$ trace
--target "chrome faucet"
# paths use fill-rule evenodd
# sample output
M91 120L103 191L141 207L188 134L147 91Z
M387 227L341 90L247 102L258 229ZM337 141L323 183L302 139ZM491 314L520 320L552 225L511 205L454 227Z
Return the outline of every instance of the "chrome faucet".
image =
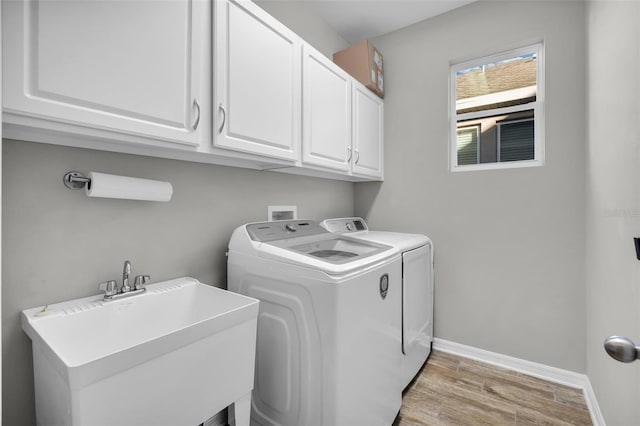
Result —
M122 293L126 293L130 291L131 289L130 285L129 284L129 277L131 273L131 264L129 260L125 260L124 264L123 273L123 277L122 282L123 282L121 290Z
M125 260L123 270L122 286L118 288L116 281L112 280L102 283L99 286L100 290L104 291L104 301L109 301L141 293L146 291L145 285L150 281L150 275L139 275L134 278L134 287L132 288L129 283L132 270L131 262L129 260Z

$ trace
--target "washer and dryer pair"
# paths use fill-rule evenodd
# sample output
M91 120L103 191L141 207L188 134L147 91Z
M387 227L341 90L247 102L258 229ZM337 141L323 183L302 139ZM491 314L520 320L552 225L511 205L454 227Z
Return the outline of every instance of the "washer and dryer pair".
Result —
M408 382L409 370L418 370L428 355L428 351L417 368L408 369L408 360L417 365L416 347L430 347L432 325L403 327L409 324L417 324L418 313L403 314L403 299L412 301L416 294L403 294L403 275L420 267L411 254L392 238L382 241L368 234L363 219L351 218L351 227L364 227L357 236L329 231L313 221L300 220L247 224L236 229L230 239L228 257L228 289L260 299L257 339L255 381L252 399L252 424L275 425L391 425L401 406L402 391ZM432 313L432 297L425 304ZM333 222L327 221L323 224L330 228Z

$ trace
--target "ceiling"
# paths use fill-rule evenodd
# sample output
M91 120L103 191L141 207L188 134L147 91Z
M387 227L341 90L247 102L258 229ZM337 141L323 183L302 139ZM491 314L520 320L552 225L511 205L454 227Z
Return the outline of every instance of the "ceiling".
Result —
M474 0L303 0L338 33L350 43L355 43L364 39L369 39L393 31L473 2Z

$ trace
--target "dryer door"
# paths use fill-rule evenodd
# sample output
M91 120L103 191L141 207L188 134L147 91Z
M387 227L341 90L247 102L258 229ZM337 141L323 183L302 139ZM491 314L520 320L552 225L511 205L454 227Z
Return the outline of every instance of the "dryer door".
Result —
M433 290L431 252L430 244L403 253L403 292L402 317L403 321L402 340L402 351L406 356L403 365L403 375L406 385L418 371L430 353L433 334Z

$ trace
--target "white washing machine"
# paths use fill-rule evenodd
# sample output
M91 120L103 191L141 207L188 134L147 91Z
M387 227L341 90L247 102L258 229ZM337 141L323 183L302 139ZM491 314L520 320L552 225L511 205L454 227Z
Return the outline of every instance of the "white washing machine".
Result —
M248 224L236 229L230 239L228 257L228 289L259 299L255 381L252 399L252 424L301 426L305 425L356 426L391 425L400 409L403 387L397 374L401 366L400 315L402 260L398 249L384 244L361 240L329 232L313 221L297 220Z
M433 339L433 296L434 286L433 263L433 245L430 239L425 235L377 231L370 231L365 221L360 217L328 219L321 222L321 226L330 231L347 235L369 241L393 246L401 251L403 268L402 279L402 366L401 370L402 388L406 387L413 379L429 356Z

